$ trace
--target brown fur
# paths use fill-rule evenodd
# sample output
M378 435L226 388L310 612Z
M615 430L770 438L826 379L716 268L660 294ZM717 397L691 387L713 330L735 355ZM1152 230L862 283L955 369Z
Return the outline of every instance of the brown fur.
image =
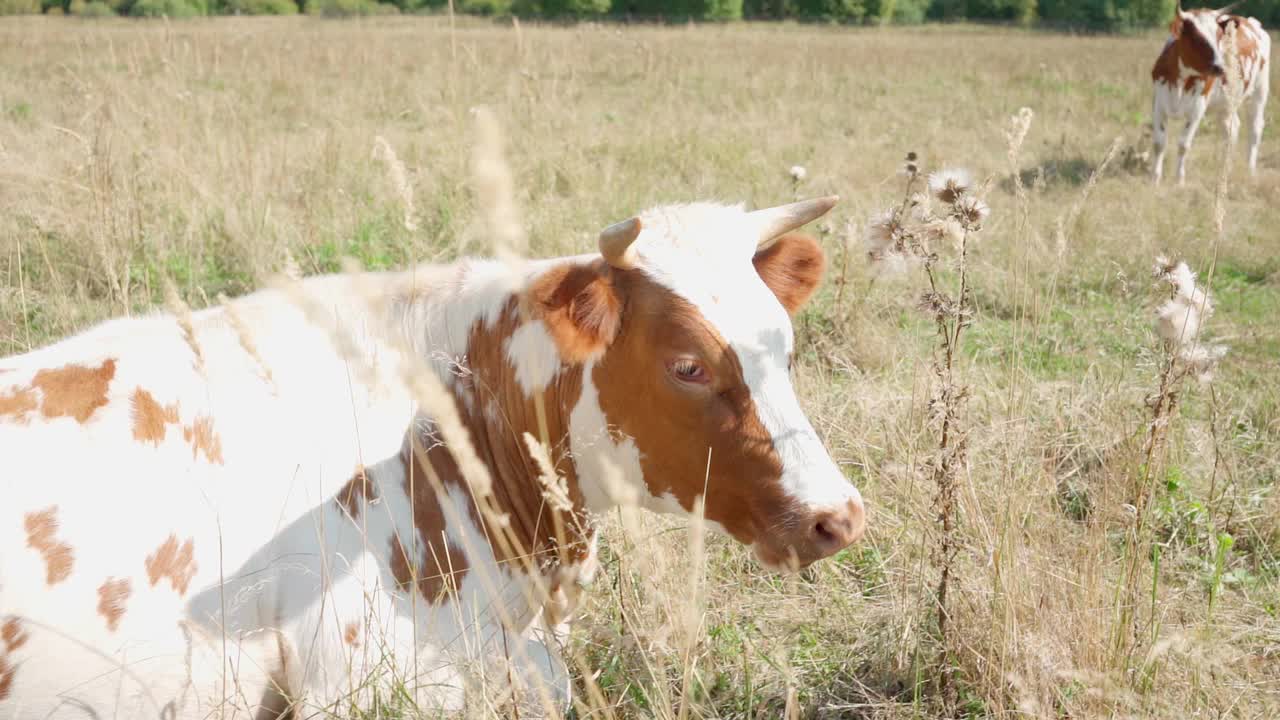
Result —
M427 478L422 471L415 453L406 448L402 459L406 467L405 489L412 499L415 526L424 545L422 554L411 564L405 548L413 546L407 538L391 538L392 555L391 570L402 591L411 588L416 577L419 594L430 603L440 602L446 595L460 587L469 569L463 549L456 546L443 535L447 521L442 507Z
M691 304L637 273L631 273L623 284L630 303L626 323L616 342L593 373L603 411L618 430L633 438L641 453L641 464L652 495L659 496L670 491L686 510L692 509L695 497L706 494L706 514L742 542L750 544L765 533L778 509L786 507L787 499L779 483L782 467L767 429L761 426L737 357L728 344ZM707 389L682 387L665 372L664 358L687 355L698 359L712 378Z
M37 551L42 557L46 565L46 583L51 586L67 579L71 574L74 558L74 554L70 546L56 539L58 526L56 505L42 511L26 514L24 518L24 526L27 533L27 545Z
M8 661L6 657L0 655L0 701L7 699L11 693L17 667Z
M19 649L28 641L28 634L22 629L20 621L17 617L9 616L0 627L0 642L3 642L4 650L8 653L16 652Z
M157 446L164 440L167 432L167 425L179 423L178 405L161 406L150 393L139 386L131 396L133 436L138 442L150 442Z
M172 588L181 596L185 595L189 584L198 568L194 558L193 540L189 538L179 547L176 535L171 534L157 550L146 558L145 565L150 585L154 587L163 579L168 578Z
M69 364L57 369L45 369L38 371L26 387L15 387L0 395L0 417L8 417L22 423L28 422L28 415L38 409L45 419L71 417L81 424L86 423L97 409L107 404L110 381L115 376L116 364L115 359L106 359L96 368L73 364ZM41 395L37 402L37 389Z
M335 502L354 520L359 520L364 507L367 502L378 499L377 488L371 484L363 467L359 467L348 482L340 489L335 497Z
M6 393L0 394L0 418L9 417L19 422L25 422L27 414L35 410L38 405L36 394L30 387L25 388L14 388Z
M116 372L116 360L107 358L96 368L72 364L53 370L42 370L36 373L31 384L42 392L41 411L45 418L72 417L83 425L97 409L107 404L109 384Z
M795 314L815 293L825 272L826 265L825 256L820 245L812 237L799 233L789 233L782 236L767 248L757 253L753 259L754 266L764 282L772 290L789 314Z
M131 583L129 579L115 579L108 577L98 589L99 601L97 607L98 614L105 619L108 630L114 632L118 627L120 620L125 613L125 603L131 594Z
M526 316L543 320L566 361L571 364L581 363L599 354L613 341L621 321L622 303L612 286L613 272L602 259L588 265L565 264L551 270L535 281L524 298Z
M214 430L212 417L207 416L197 416L192 424L184 427L183 432L184 439L192 445L193 461L202 451L208 463L220 465L224 464L220 438Z

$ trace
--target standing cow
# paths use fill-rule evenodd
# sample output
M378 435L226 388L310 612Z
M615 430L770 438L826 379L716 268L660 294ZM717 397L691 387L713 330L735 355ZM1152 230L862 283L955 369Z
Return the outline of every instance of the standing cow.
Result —
M1237 3L1216 10L1204 9L1184 11L1179 2L1168 39L1151 72L1154 89L1152 125L1154 143L1153 178L1158 184L1162 177L1167 135L1167 122L1170 117L1186 117L1186 124L1178 144L1177 183L1185 182L1186 157L1203 116L1211 104L1225 103L1223 88L1228 61L1223 54L1227 32L1235 32L1235 65L1239 72L1243 94L1243 105L1249 118L1250 127L1248 163L1251 174L1256 172L1257 156L1263 128L1264 111L1269 92L1270 38L1257 19L1228 14ZM1233 142L1238 133L1240 122L1238 114L1231 111L1226 120L1227 131Z
M847 547L864 532L863 501L832 461L797 401L789 377L794 335L789 317L813 295L825 266L820 245L793 230L830 210L834 197L755 211L707 203L657 208L601 232L598 254L529 262L465 261L398 272L316 277L190 315L115 320L48 347L0 362L0 718L262 718L364 707L393 693L427 707L457 707L462 698L460 666L500 655L563 704L569 678L551 640L594 564L594 517L629 495L654 511L688 514L704 496L706 522L743 543L770 569L808 564ZM545 439L554 473L541 468L529 437Z

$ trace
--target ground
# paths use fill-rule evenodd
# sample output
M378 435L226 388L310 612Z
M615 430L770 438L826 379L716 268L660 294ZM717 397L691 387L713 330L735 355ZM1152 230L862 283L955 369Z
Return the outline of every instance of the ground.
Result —
M1152 186L1146 177L1151 66L1164 38L1077 36L989 28L853 29L790 25L544 27L434 18L333 21L261 18L142 23L6 17L0 27L0 355L25 351L114 315L163 304L166 279L196 308L256 287L278 271L333 272L347 254L374 269L492 249L471 177L476 105L491 107L502 128L530 256L588 251L599 229L652 204L708 198L771 205L798 197L838 192L844 200L818 228L833 265L822 292L797 321L801 399L870 508L866 541L795 578L765 574L731 541L708 536L703 553L684 550L699 534L651 517L629 532L611 518L601 571L571 638L578 658L579 717L854 718L977 717L1274 717L1280 714L1280 259L1280 129L1273 103L1257 178L1249 179L1238 147L1224 193L1216 194L1226 144L1220 118L1210 118L1196 140L1186 188ZM975 311L956 369L971 395L960 416L969 449L957 481L958 552L952 562L950 651L942 655L935 629L938 523L929 464L939 440L929 417L935 325L917 307L924 280L919 271L872 280L860 235L869 215L901 200L907 151L927 170L960 164L984 180L992 216L972 241L968 271ZM1231 348L1211 384L1187 383L1156 452L1144 454L1163 351L1151 324L1158 296L1149 268L1158 253L1187 259L1218 302L1205 333ZM1147 542L1132 554L1133 490L1150 480ZM1004 131L1022 106L1035 112L1025 144L1012 158ZM1120 147L1094 186L1087 182L1116 138ZM940 248L942 279L954 281L953 248ZM938 691L938 667L951 667L949 694ZM1226 210L1221 233L1213 225L1217 202Z

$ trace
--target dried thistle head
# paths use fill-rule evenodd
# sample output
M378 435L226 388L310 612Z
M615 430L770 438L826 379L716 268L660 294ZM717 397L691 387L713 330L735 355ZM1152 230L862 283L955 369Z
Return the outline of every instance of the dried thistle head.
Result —
M954 204L969 192L973 184L972 176L968 171L962 168L946 168L931 174L928 181L929 190L936 199L949 205Z
M798 165L792 165L789 170L789 174L794 182L798 183L806 179L807 175L807 170L804 166Z
M867 224L864 234L864 243L869 253L885 250L894 246L902 230L902 226L896 212L891 209L875 214Z
M1176 361L1184 371L1203 381L1211 379L1218 362L1226 355L1227 347L1220 345L1208 345L1201 343L1200 338L1206 323L1213 313L1214 305L1206 290L1197 284L1196 275L1183 260L1175 262L1164 256L1158 256L1152 270L1158 284L1164 284L1167 294L1155 311L1155 329Z
M979 198L969 195L961 195L953 205L953 215L966 230L979 230L990 212L989 206Z
M910 178L916 177L919 173L918 156L915 151L910 151L906 154L902 172Z

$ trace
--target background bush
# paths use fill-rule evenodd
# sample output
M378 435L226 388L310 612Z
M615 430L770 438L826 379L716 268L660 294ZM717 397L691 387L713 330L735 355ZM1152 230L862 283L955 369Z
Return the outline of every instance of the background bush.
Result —
M1177 0L455 0L454 8L464 14L559 19L613 18L678 22L691 20L714 21L789 19L816 22L851 24L918 23L930 21L1036 25L1054 29L1124 32L1159 27L1170 21ZM336 17L402 12L444 12L449 0L0 0L0 15L47 13L64 13L88 18L112 15L185 17L214 14L283 15L304 11L310 15ZM1280 0L1247 0L1235 12L1254 17L1271 27L1280 25Z

